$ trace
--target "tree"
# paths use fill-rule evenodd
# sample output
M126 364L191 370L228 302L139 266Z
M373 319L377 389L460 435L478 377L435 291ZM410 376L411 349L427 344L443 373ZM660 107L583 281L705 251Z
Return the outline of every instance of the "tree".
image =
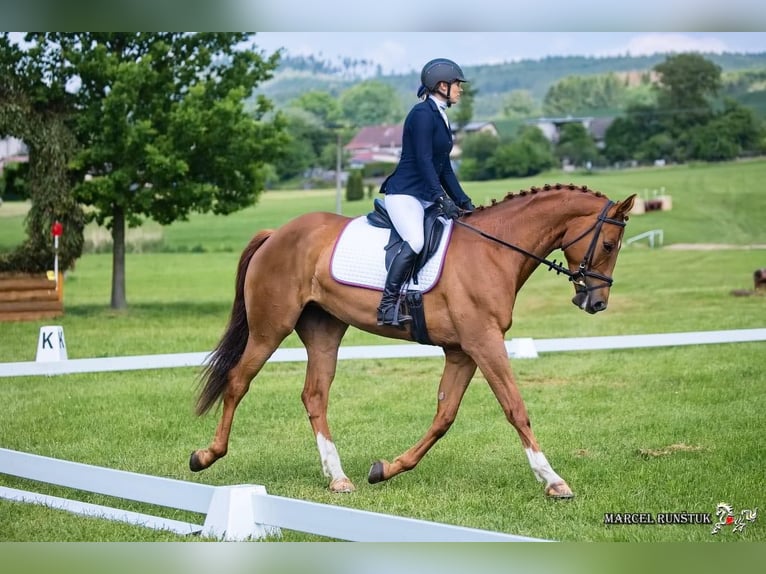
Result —
M391 86L376 80L368 80L355 85L342 93L340 97L340 105L344 119L351 125L360 126L367 126L400 122L402 118L402 107L395 89Z
M541 130L534 126L523 126L520 130L518 135L511 143L500 145L491 159L495 178L518 177L525 177L535 175L552 168L556 166L557 162L550 143Z
M588 162L595 163L599 158L600 154L593 139L582 124L578 122L568 122L561 126L559 134L559 139L556 145L556 153L561 160L566 160L575 165L583 165Z
M310 159L311 167L318 167L335 170L337 161L338 131L344 132L351 128L343 123L341 108L337 98L326 92L314 90L305 93L291 101L288 110L291 116L298 116L302 118L302 122L292 121L288 124L287 131L293 141L293 151L287 156L294 156L298 145L294 140L301 140L304 147L310 142L310 149L303 151L303 161ZM341 133L342 139L346 139L345 133Z
M722 86L720 66L695 53L684 53L670 56L663 62L653 67L661 79L656 88L658 93L657 106L664 114L666 125L671 132L678 134L692 126L705 123L713 115L712 100Z
M760 151L760 140L764 131L759 127L751 110L745 108L732 99L726 99L724 110L707 123L688 130L689 156L706 161L727 161L742 155L757 153Z
M327 126L339 123L342 117L342 111L338 99L325 91L315 90L311 90L290 101L290 107L301 109L311 113L319 120L321 124Z
M461 150L460 176L468 180L486 180L494 177L490 160L495 153L500 143L499 138L491 133L481 132L466 134L460 142Z
M5 197L6 199L11 198L19 200L29 199L29 193L26 179L28 175L28 162L13 162L11 163L6 163L3 167L2 175L0 177L0 198Z
M513 90L503 99L503 116L512 119L524 119L539 115L541 111L540 107L534 99L531 93L527 90Z
M79 147L70 165L75 182L74 193L79 202L90 207L89 217L110 229L113 238L112 309L127 307L125 287L125 227L138 224L146 217L163 224L186 219L191 212L227 214L254 203L263 189L265 163L275 159L284 145L281 115L264 120L272 105L263 97L258 97L249 113L243 105L260 81L269 79L278 62L278 53L264 59L257 51L241 47L249 36L238 33L35 33L25 36L30 45L25 69L37 72L41 80L32 92L34 98L46 85L58 87L58 97L71 100L72 118L70 125Z
M460 100L455 110L453 118L453 123L460 129L467 125L472 119L474 111L474 102L478 90L470 83L462 83L462 92Z
M282 181L300 176L307 170L320 164L320 155L327 144L334 142L335 138L334 134L322 124L319 118L304 109L294 107L290 107L285 110L286 123L285 130L288 137L288 142L281 157L274 163Z
M350 171L347 183L346 196L347 201L356 201L364 199L364 192L363 175L361 170L357 169Z
M627 90L625 84L615 74L611 73L597 76L570 76L562 79L550 87L544 98L543 109L545 114L561 116L588 113L610 109L619 108L626 99Z
M610 162L619 162L636 159L636 155L643 142L664 131L663 119L655 104L635 104L628 107L624 116L616 118L614 122L608 127L605 136L605 147L604 154Z
M55 220L62 223L65 231L59 242L59 269L63 271L71 267L82 252L85 218L82 208L75 200L67 167L77 147L77 143L67 124L71 111L71 97L56 76L47 72L42 65L34 65L34 61L27 51L11 40L8 33L0 33L0 134L10 134L23 140L29 149L29 159L24 180L24 190L31 200L31 206L26 218L27 239L14 250L0 255L0 271L39 272L49 270L54 258L50 229Z

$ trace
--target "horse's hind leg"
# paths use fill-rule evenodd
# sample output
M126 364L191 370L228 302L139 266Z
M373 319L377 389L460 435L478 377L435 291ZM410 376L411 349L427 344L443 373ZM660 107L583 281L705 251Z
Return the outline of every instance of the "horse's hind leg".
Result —
M387 480L403 472L414 468L436 442L448 431L455 419L461 402L469 383L476 370L476 364L473 359L460 350L445 350L445 365L439 387L437 401L437 412L430 427L424 436L411 448L391 462L380 460L374 462L369 472L368 481L372 484Z
M315 305L309 305L304 310L295 328L307 351L307 364L305 381L302 398L316 440L323 472L330 481L329 489L334 492L353 492L355 488L342 469L341 462L330 432L327 420L327 413L330 387L335 375L339 345L349 325L342 322Z
M221 418L217 426L214 438L208 448L194 451L191 456L189 464L191 470L197 472L205 469L227 454L229 438L234 415L237 407L244 396L249 390L250 384L284 337L275 337L270 340L261 338L256 342L250 334L241 358L234 368L229 371L226 387L223 393L223 406Z

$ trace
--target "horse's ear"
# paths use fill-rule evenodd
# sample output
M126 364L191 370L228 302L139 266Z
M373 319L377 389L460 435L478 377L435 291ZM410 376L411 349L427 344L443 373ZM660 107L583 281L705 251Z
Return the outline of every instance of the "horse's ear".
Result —
M633 194L617 204L617 210L615 214L615 218L620 217L627 220L629 214L633 207L636 194Z

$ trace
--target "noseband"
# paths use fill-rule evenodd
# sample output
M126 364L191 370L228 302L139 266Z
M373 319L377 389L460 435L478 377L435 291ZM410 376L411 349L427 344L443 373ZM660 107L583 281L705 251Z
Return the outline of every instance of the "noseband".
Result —
M572 272L565 265L554 260L550 261L515 245L511 244L459 220L455 220L456 223L473 231L481 236L518 252L546 266L557 274L565 274L573 284L578 292L585 292L601 288L605 286L611 287L614 280L610 277L590 269L603 223L613 224L625 228L626 222L606 217L609 208L616 204L609 199L594 223L576 238L559 248L564 251L593 231L590 245L576 272ZM584 280L589 277L604 282L596 286L588 286Z
M620 227L625 227L626 222L606 217L607 212L615 202L608 200L598 217L597 221L589 228L573 240L560 248L564 251L593 231L593 235L587 251L579 266L578 271L574 273L569 272L569 280L573 282L576 286L578 291L589 291L601 288L605 286L611 287L614 280L610 277L591 270L592 259L597 245L601 229L604 223L608 223L616 225ZM588 277L594 278L603 282L603 284L589 287L584 280Z

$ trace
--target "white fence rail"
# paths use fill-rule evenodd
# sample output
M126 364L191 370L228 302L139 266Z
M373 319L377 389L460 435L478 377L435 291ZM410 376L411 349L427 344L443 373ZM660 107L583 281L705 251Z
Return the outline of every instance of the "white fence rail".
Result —
M523 338L506 341L506 347L510 358L535 358L538 352L556 352L674 346L757 341L766 341L766 328L750 329L594 337L539 339ZM47 375L186 367L198 367L203 365L209 353L182 353L100 358L75 359L47 362L18 362L0 363L0 377ZM443 356L443 350L439 347L408 343L403 344L372 346L341 346L339 353L339 360L360 359L438 357ZM268 362L306 361L306 351L302 348L285 348L276 350Z
M662 229L654 229L634 236L626 240L626 245L630 245L643 239L647 239L650 248L655 248L655 241L658 247L662 247L664 240L664 233Z
M342 540L365 542L484 542L541 541L545 540L401 517L269 495L261 485L214 486L140 474L67 461L0 448L0 473L84 491L171 508L206 514L204 524L198 525L130 511L0 486L0 498L44 505L82 515L94 516L184 534L199 534L224 540L245 540L281 536L281 528Z

